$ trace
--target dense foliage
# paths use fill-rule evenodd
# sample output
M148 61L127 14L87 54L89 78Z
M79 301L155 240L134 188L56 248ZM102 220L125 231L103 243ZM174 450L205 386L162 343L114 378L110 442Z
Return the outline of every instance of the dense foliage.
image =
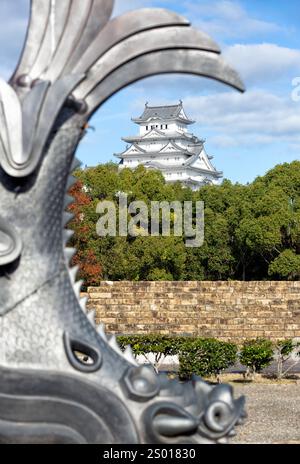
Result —
M97 285L100 280L249 280L300 280L300 161L296 161L276 166L263 177L256 178L253 183L247 185L233 184L225 179L220 186L205 186L195 193L178 183L168 185L160 172L139 166L136 170L124 169L120 172L117 165L112 163L76 171L78 182L71 192L75 197L75 203L71 208L75 213L75 220L70 224L75 232L72 244L79 250L74 262L81 264L81 276L88 285ZM143 200L148 205L153 201L192 201L203 200L205 205L205 237L203 246L196 248L186 248L183 236L162 237L144 236L142 226L138 229L141 235L134 237L99 237L96 232L96 224L99 218L96 207L100 200L111 200L116 204L118 219L118 196L121 191L128 195L128 203L137 200Z
M237 347L235 344L222 341L212 338L198 338L193 341L188 341L184 344L182 344L179 350L179 359L180 367L179 374L182 379L190 378L192 374L203 376L215 375L219 379L221 372L226 369L235 364L237 357Z
M273 359L273 345L271 341L266 339L260 338L256 338L258 339L249 340L244 343L241 350L239 355L239 359L242 365L247 366L249 375L253 375L257 372L260 372L261 370L269 365Z

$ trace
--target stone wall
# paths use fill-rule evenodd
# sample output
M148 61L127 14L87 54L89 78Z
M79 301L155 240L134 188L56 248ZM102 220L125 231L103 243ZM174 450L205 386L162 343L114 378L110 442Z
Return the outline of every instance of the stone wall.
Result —
M151 333L209 336L240 342L244 339L260 336L272 339L300 337L300 282L241 282L237 281L225 282L133 282L121 281L119 282L103 282L98 288L88 287L89 302L88 308L96 308L96 323L105 322L107 332L116 334Z

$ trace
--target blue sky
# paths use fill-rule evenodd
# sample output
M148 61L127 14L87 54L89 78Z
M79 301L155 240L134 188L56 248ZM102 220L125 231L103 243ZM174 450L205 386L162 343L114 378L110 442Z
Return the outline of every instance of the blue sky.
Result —
M293 101L291 97L293 89L292 80L300 75L300 0L183 0L179 2L172 0L116 0L114 16L138 7L161 7L171 9L187 16L195 27L200 28L212 36L221 46L225 58L239 72L246 85L247 93L240 94L220 84L200 78L180 75L170 75L154 77L141 81L123 90L113 97L100 108L91 121L96 131L90 131L83 141L78 153L79 157L85 165L94 165L114 159L113 154L126 148L120 137L135 134L138 127L131 122L131 117L140 115L147 100L151 104L165 104L176 103L182 98L187 114L198 122L192 127L194 134L206 139L207 152L214 156L214 163L218 170L222 170L225 176L234 182L249 183L258 175L262 175L276 164L300 158L300 101ZM0 76L8 78L17 61L26 29L29 0L0 0Z

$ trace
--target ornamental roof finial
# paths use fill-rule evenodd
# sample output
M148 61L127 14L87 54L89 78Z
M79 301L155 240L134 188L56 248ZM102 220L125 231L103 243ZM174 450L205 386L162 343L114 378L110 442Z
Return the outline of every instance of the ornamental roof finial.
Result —
M145 107L148 107L148 100L145 104Z

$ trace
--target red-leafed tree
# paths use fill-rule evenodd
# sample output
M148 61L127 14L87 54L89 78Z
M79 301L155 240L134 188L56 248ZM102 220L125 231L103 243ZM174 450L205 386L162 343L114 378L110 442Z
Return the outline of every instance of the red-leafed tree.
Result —
M82 182L79 179L69 191L69 194L74 197L74 202L68 207L69 211L73 213L74 218L67 226L74 231L74 235L70 240L70 241L77 251L72 260L72 266L78 265L80 269L78 277L84 281L84 286L89 285L98 285L102 277L102 268L100 258L97 254L97 250L95 246L95 223L91 216L94 210L93 206L93 202L86 190Z

